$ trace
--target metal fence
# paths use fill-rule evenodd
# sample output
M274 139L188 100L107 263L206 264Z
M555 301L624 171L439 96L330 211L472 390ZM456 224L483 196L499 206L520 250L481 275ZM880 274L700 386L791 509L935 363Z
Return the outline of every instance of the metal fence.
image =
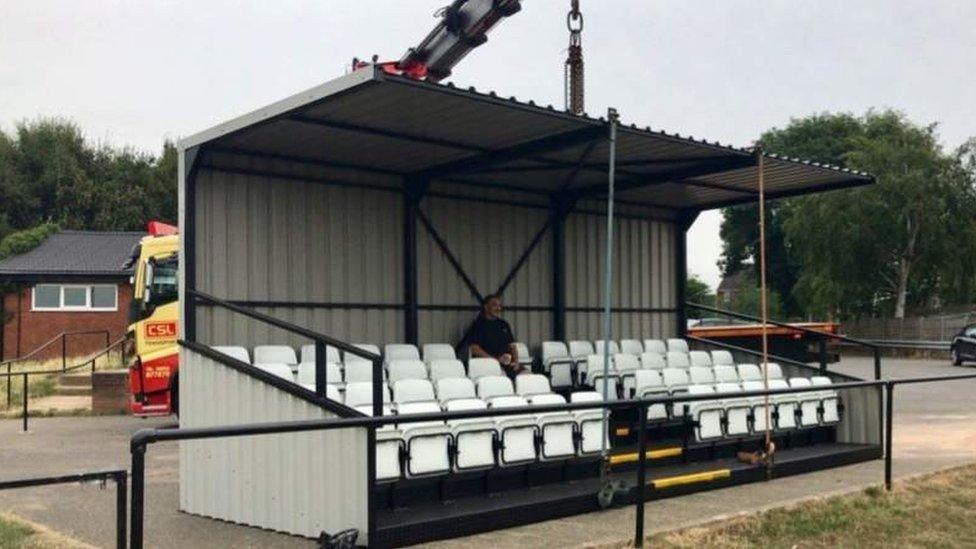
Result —
M646 483L646 452L647 408L654 405L702 401L716 399L714 394L694 395L682 394L651 398L510 408L392 416L356 417L322 420L295 421L185 429L143 429L134 434L130 442L131 459L132 491L130 543L133 549L141 549L144 543L145 493L145 456L149 446L158 442L319 431L358 427L364 427L373 432L384 425L492 417L599 409L610 410L635 410L639 419L638 446L637 485L643 487ZM885 486L890 490L892 482L891 474L894 391L896 385L972 379L976 379L976 374L954 376L850 382L834 384L830 388L839 390L881 386L885 389L887 409L885 428ZM635 546L642 547L644 539L644 508L647 491L640 489L637 496L634 535ZM734 393L737 398L771 396L821 391L824 387L807 387ZM375 475L371 474L369 490L373 489L376 482ZM371 519L370 528L376 529Z
M14 489L53 485L89 482L100 482L104 483L110 480L115 482L116 486L116 546L121 549L126 547L127 530L126 526L127 516L127 470L108 470L106 471L89 472L47 477L39 477L0 482L0 490Z
M846 321L843 324L845 333L855 337L882 342L948 342L966 326L976 321L976 313L963 313L962 314L921 317L913 317L900 319L890 318L864 318Z

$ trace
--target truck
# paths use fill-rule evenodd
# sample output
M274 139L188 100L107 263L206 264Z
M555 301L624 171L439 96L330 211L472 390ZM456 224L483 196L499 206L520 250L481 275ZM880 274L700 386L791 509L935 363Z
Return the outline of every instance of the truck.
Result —
M150 221L147 228L148 235L135 245L126 267L133 269L132 278L133 296L129 313L125 347L129 373L130 409L135 416L157 416L178 413L178 301L179 235L176 227L157 221Z

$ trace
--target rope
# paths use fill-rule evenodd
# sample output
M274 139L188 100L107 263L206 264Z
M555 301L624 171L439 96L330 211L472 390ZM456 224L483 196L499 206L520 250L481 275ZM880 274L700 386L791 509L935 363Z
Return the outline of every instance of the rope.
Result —
M564 100L566 110L577 115L582 115L584 111L584 70L581 40L581 32L583 28L583 16L579 9L579 0L571 0L571 8L567 15L566 22L570 34L568 51L568 55L564 65Z
M766 265L765 210L764 154L760 145L756 150L757 159L758 181L760 261L760 292L762 351L762 365L764 389L769 391L768 356L768 315ZM771 477L773 453L771 433L770 397L767 393L764 397L765 429L765 461L767 472L767 478Z

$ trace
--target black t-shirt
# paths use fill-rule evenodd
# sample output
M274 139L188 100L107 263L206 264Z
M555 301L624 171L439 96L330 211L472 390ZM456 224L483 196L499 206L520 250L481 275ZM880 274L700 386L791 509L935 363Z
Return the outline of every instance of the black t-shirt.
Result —
M489 319L481 314L476 321L472 331L471 342L478 345L486 352L490 355L496 357L509 351L509 347L514 341L514 339L510 325L502 318Z

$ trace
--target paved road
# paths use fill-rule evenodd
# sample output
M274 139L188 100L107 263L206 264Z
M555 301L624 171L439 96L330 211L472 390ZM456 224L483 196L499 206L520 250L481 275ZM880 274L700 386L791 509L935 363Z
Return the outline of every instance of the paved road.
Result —
M127 417L93 417L89 418L42 418L32 421L32 432L21 435L19 420L0 420L0 478L4 479L96 469L128 468L128 438L139 428L163 424L168 420L143 420ZM976 407L971 396L976 392L976 380L946 384L918 385L900 388L896 394L895 475L905 476L976 460ZM809 496L877 484L882 478L882 462L872 462L759 484L747 485L655 502L647 506L648 533L700 522L726 513L755 510ZM313 547L313 542L292 537L178 513L177 453L175 444L154 445L147 456L147 547ZM114 490L71 485L0 492L0 509L9 510L94 545L109 547L114 543ZM543 547L600 544L627 539L633 526L633 509L627 507L433 544L443 546ZM885 359L887 377L951 374L974 370L953 368L942 361ZM846 358L837 370L863 377L871 375L871 359Z

